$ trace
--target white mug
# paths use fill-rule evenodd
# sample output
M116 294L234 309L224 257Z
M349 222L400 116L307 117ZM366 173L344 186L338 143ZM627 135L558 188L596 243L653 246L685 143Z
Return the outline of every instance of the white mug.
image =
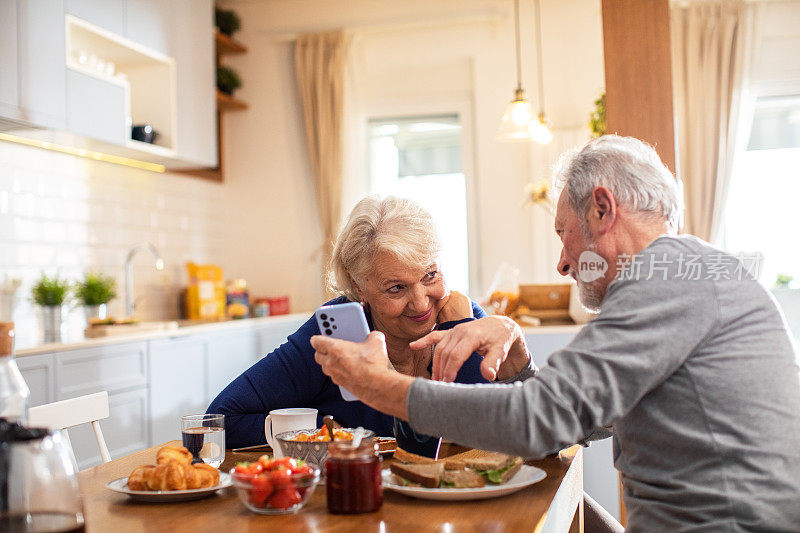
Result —
M265 420L265 432L266 440L272 448L274 457L278 458L283 457L283 453L280 447L280 443L275 439L275 435L283 432L307 429L316 429L318 409L310 408L284 408L270 411Z

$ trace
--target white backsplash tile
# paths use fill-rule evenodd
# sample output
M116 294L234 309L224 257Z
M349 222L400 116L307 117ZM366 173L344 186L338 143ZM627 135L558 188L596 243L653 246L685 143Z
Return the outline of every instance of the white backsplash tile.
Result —
M190 260L201 263L219 263L226 242L218 218L219 184L173 174L159 174L0 141L0 280L6 275L22 279L23 284L17 295L14 319L17 324L18 346L29 346L37 342L40 334L37 308L30 301L30 288L42 273L78 280L87 270L100 271L117 279L117 298L109 305L111 314L121 316L124 312L124 261L129 250L138 243L150 242L159 248L166 265L165 272L156 272L153 259L147 251L137 255L134 261L135 292L137 297L137 318L148 320L175 319L178 315L178 298L186 282L185 263ZM77 335L84 326L82 308L65 306L67 340Z

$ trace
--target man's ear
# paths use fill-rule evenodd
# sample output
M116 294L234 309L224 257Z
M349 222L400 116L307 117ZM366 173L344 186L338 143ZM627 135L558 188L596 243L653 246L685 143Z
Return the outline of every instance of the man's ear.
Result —
M609 232L613 226L617 216L617 206L615 198L609 189L603 186L599 186L594 189L591 200L589 214L589 224L594 227L597 234L605 234Z

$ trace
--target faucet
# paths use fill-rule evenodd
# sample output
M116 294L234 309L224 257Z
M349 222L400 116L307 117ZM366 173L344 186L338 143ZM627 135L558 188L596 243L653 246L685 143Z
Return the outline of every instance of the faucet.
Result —
M164 262L155 246L149 243L145 243L134 246L128 253L125 263L125 312L128 317L132 317L134 312L134 303L133 292L134 288L133 279L133 269L132 260L137 253L142 250L149 250L156 259L155 266L158 271L164 270Z

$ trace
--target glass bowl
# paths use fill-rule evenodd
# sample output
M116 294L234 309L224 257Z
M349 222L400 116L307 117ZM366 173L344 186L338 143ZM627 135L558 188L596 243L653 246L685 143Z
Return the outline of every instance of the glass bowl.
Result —
M311 497L320 478L320 469L309 465L310 473L299 473L281 476L274 471L265 471L257 475L238 473L231 469L230 474L239 498L248 509L258 514L280 514L295 513L301 509Z
M295 439L302 435L311 435L319 430L297 430L293 431L280 433L275 436L278 443L284 456L289 457L293 457L303 460L310 465L320 468L324 468L325 462L328 456L328 445L331 441L299 441ZM367 442L375 437L375 432L371 430L366 430L362 441ZM352 433L356 432L355 428L338 428L336 429Z

